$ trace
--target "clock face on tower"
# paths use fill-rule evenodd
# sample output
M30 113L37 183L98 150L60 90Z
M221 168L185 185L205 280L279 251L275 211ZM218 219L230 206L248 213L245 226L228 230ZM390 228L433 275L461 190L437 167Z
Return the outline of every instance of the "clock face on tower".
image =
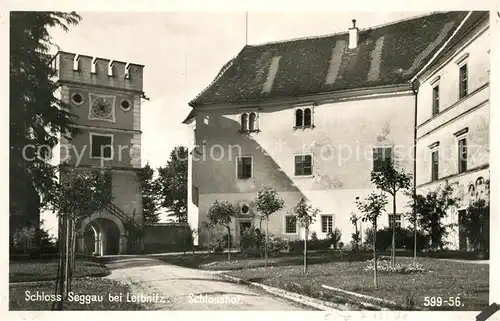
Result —
M111 102L109 98L103 97L98 97L93 100L91 108L92 108L92 113L96 116L94 117L107 119L108 118L112 115L113 111L112 100Z

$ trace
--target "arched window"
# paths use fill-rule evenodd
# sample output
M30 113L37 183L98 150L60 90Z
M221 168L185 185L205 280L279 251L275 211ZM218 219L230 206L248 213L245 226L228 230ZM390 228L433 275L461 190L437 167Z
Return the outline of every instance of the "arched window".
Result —
M310 108L306 108L304 111L304 126L306 127L310 127L312 123L311 118L311 110Z
M256 118L257 118L255 113L253 111L251 114L250 112L249 121L249 131L253 131L256 130Z
M296 112L296 127L300 127L303 126L303 113L302 109L297 109Z
M247 131L248 129L248 115L245 113L241 115L241 131Z

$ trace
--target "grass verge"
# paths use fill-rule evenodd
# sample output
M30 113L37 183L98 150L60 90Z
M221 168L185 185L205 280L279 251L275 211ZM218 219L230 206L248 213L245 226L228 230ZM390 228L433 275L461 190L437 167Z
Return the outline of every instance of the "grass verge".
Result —
M342 303L342 297L332 291L322 288L323 284L336 288L393 301L408 310L419 308L434 310L467 310L472 311L481 310L488 306L489 294L489 266L485 264L477 264L453 262L419 257L418 262L424 266L426 272L407 274L384 272L378 273L378 288L373 287L373 272L365 270L367 263L363 261L340 261L309 265L307 276L303 274L303 267L299 265L288 265L239 269L228 272L227 274L249 282L256 282L324 300ZM441 306L425 307L425 300L427 296L429 300L442 301ZM444 302L457 297L461 305L457 307ZM398 258L397 263L409 263L411 259L407 258Z
M203 253L196 253L196 254L155 256L155 258L159 259L167 263L180 266L208 270L235 270L256 268L265 266L265 260L262 258L249 258L240 253L231 253L231 260L228 261L227 253L213 253L209 254ZM322 252L314 252L309 254L308 259L308 263L312 265L332 262L347 261L357 261L364 260L372 256L370 253L358 253L334 251L326 251ZM291 266L300 265L304 262L302 255L294 253L282 253L278 257L268 257L268 266Z
M63 306L63 310L145 310L147 306L132 302L127 302L126 295L130 290L128 285L112 280L95 277L87 277L73 280L72 285L72 291L74 294L71 302L65 302ZM10 284L9 289L9 310L24 311L39 311L52 310L53 302L58 298L49 296L54 294L55 283L49 283L45 282L36 284ZM109 294L119 294L121 293L125 295L121 302L112 302L109 298Z
M56 280L58 262L57 260L31 260L27 261L11 261L9 264L9 283L22 282L39 281ZM73 276L76 278L91 276L97 277L98 276L105 276L109 274L109 271L102 263L89 261L85 259L78 259L75 263L75 267Z

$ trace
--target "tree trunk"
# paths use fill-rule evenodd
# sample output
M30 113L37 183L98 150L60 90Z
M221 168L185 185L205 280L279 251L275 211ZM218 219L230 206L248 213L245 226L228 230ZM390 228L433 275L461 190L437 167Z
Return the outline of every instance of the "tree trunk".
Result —
M66 225L65 250L65 261L64 282L64 299L66 300L68 295L69 289L70 266L70 251L71 229L71 220L67 217L65 227Z
M58 221L58 250L59 254L58 267L58 273L56 283L56 289L55 291L57 296L58 296L62 299L55 302L56 307L54 308L57 310L63 310L63 302L62 300L64 285L64 244L65 237L64 220L60 215Z
M307 244L308 232L309 232L307 227L305 230L304 247L304 269L303 271L305 275L307 272Z
M230 228L229 226L227 227L228 233L228 261L230 261L231 245L231 239Z
M394 193L393 198L393 208L392 227L392 242L391 261L391 266L394 267L395 267L395 239L396 219L396 193Z
M265 257L265 267L269 266L268 265L268 223L269 219L267 217L266 219L266 227L265 244L265 253L264 251Z
M70 270L69 287L69 291L71 291L71 289L72 279L76 264L76 235L77 237L76 228L76 222L74 219L72 222L71 229L72 231L71 236L72 234L71 243L71 261Z
M416 213L414 213L414 261L416 261L417 255L417 226Z
M377 288L377 262L376 243L376 225L377 227L376 220L375 219L373 226L373 232L374 230L373 239L373 248L374 266L374 287Z

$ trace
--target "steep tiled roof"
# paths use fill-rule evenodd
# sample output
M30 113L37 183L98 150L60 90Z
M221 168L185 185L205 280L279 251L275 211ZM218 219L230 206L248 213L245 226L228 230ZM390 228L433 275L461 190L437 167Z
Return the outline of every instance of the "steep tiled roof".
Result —
M439 54L434 58L433 62L438 61L439 58L447 54L451 50L473 29L482 21L489 18L489 11L472 11L470 15L453 37L441 50ZM435 64L432 62L429 67Z
M454 32L468 12L457 11L436 13L359 31L359 39L357 49L348 49L348 32L325 36L292 40L244 47L238 55L224 66L212 83L193 100L188 105L195 106L225 103L247 102L310 95L347 89L360 88L404 83L417 73Z
M195 112L193 108L188 115L184 120L182 123L186 124L187 123L192 119L195 117Z

